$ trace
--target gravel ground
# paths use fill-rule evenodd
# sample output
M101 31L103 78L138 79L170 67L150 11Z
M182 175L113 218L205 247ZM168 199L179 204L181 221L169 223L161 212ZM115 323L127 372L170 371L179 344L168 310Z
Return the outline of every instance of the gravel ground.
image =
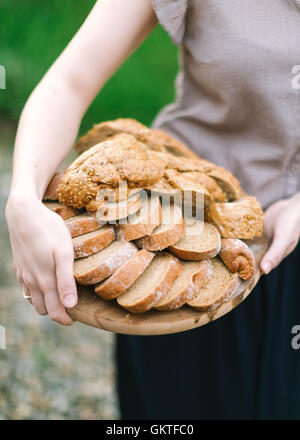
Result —
M34 309L22 296L22 292L15 279L7 230L4 217L4 207L10 180L11 144L11 131L2 129L0 143L0 256L0 325L6 329L6 349L0 349L0 419L40 419L44 420L61 419L119 419L118 405L115 390L114 347L114 335L77 323L70 327L59 326L46 317L42 317L35 313Z

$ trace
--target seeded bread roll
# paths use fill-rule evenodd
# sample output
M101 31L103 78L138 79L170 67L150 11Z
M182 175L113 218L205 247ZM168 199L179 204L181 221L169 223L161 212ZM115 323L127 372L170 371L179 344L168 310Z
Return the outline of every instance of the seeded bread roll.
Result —
M51 201L47 202L43 202L43 203L47 208L61 216L64 220L78 215L80 214L80 211L76 209L66 206L54 201Z
M222 239L222 244L219 256L230 271L234 273L238 273L243 280L247 280L251 278L254 274L255 270L255 261L254 256L251 250L246 243L238 239Z
M183 262L183 267L181 272L169 292L153 307L158 310L174 310L179 308L193 297L208 281L213 271L211 260L205 260L200 262Z
M179 258L186 260L202 260L215 257L219 252L221 248L221 237L216 227L208 223L197 220L194 220L194 223L190 225L185 224L185 235L176 243L168 248L169 251Z
M137 246L130 242L114 241L99 252L86 258L75 260L74 265L74 277L79 284L86 285L96 284L108 277L121 267L125 262L138 252Z
M230 298L230 297L236 290L240 284L240 279L237 274L232 274L218 257L217 257L213 259L212 258L213 272L207 283L199 290L187 304L196 309L202 311L207 311L212 310L222 303Z
M98 191L106 187L113 188L119 187L120 182L126 181L129 188L144 188L158 181L163 176L164 166L160 159L142 143L136 140L133 136L126 134L121 134L116 136L111 140L105 141L96 145L85 152L74 161L65 172L57 191L60 202L66 205L74 207L79 209L84 207L88 210L94 210L98 208L95 204Z
M210 205L206 212L207 221L212 222L218 229L223 239L224 238L229 238L252 239L261 235L262 234L264 217L263 216L263 212L259 203L255 197L251 196L247 196L234 202L224 203L214 203Z
M136 253L128 260L113 274L108 278L95 286L94 289L95 293L105 300L109 300L117 297L126 291L137 279L144 271L148 267L155 255L155 254L143 249Z
M115 234L113 226L104 226L104 227L95 231L82 235L76 237L72 239L73 246L74 250L74 255L75 259L86 257L94 254L105 248L107 246L115 239Z
M182 269L182 264L179 260L167 253L161 252L155 256L151 263L143 273L127 291L121 295L117 297L118 304L131 312L136 313L144 312L150 309L164 296L168 293Z

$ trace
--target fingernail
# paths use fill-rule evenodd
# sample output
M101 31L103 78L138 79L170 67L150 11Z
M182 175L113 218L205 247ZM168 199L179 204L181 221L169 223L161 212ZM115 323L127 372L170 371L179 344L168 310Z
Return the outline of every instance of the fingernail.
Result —
M271 271L272 267L271 263L268 260L267 262L263 264L263 270L265 274L267 274Z
M74 307L76 304L76 297L73 295L66 295L63 300L64 305L69 308L72 307Z

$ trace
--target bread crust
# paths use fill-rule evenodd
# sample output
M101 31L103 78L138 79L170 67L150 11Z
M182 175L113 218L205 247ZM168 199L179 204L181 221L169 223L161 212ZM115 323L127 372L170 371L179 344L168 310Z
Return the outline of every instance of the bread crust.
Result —
M254 275L255 271L255 261L254 256L250 248L242 241L238 239L222 239L222 245L219 256L230 271L234 273L238 273L239 277L245 280L249 280Z
M59 172L61 173L55 173L51 180L50 181L45 191L44 195L43 200L50 200L54 201L58 200L58 197L56 193L58 186L64 174L64 172Z
M47 208L61 216L64 220L76 216L80 214L80 210L71 207L65 206L57 202L53 201L50 201L46 202L46 201L42 203L47 207Z
M206 212L206 217L207 221L211 221L218 229L223 238L229 238L252 239L261 236L263 228L264 216L260 205L256 198L252 196L247 196L234 202L222 203L215 203L211 204Z
M170 261L167 267L163 278L159 284L150 292L141 299L130 305L124 300L124 295L126 295L126 291L124 294L117 297L118 304L129 311L135 313L141 313L151 309L159 300L159 299L169 291L182 269L182 264L177 258L172 256L168 254L170 257Z
M86 257L94 254L105 248L107 246L115 239L115 232L113 226L106 226L96 231L73 238L72 243L73 243L74 255L75 259ZM96 234L93 233L96 232Z
M104 279L107 278L117 270L131 257L138 252L137 248L133 243L129 242L123 242L123 245L114 253L108 256L108 258L100 263L95 267L84 273L80 274L78 269L78 265L81 260L75 260L74 265L74 275L75 279L79 284L86 285L90 285L98 283ZM92 255L86 259L94 257L97 254Z
M76 159L65 172L57 191L60 203L80 209L84 207L88 210L94 210L98 192L104 188L117 188L121 182L127 182L129 188L144 188L156 182L162 177L164 168L163 164L160 159L143 144L130 135L126 134L121 134L116 136L111 140L107 140L92 147ZM104 203L101 201L100 206Z
M162 214L162 210L160 202L158 197L151 197L151 199L145 201L145 209L147 209L147 215L146 222L143 222L143 219L141 218L140 222L132 223L120 224L116 226L118 239L129 241L138 239L146 235L150 235L156 227L161 224Z
M126 291L136 280L144 271L148 266L154 257L156 255L144 249L139 251L128 260L113 274L110 277L94 287L94 292L98 295L103 299L108 300L114 299Z
M65 221L65 223L67 227L68 228L72 238L94 231L101 228L102 226L97 221L95 217L86 213L84 213L77 216L70 218Z
M203 260L197 264L199 264L198 270L191 276L183 288L179 291L178 291L176 296L169 297L169 293L153 307L156 309L159 310L175 310L179 308L193 297L195 293L205 285L211 276L213 271L212 264L210 260ZM187 263L183 262L183 264L189 264L187 261Z

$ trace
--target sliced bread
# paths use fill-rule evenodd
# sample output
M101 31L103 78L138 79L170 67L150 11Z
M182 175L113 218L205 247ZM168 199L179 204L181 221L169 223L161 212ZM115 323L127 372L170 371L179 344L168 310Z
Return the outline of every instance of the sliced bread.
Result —
M186 303L196 309L202 311L207 311L212 310L222 303L230 298L230 297L236 290L240 284L240 279L237 274L232 274L218 257L212 259L213 272L207 283Z
M202 260L215 257L219 253L221 246L221 239L220 234L215 226L195 219L193 224L189 225L185 224L185 235L177 242L169 247L168 250L179 258L186 260Z
M128 241L134 240L146 235L150 235L157 226L161 225L162 213L160 201L158 196L151 196L144 200L140 210L137 214L130 216L125 224L118 224L117 229L118 238Z
M184 235L184 228L182 212L180 208L175 204L165 204L162 209L162 222L160 226L154 229L153 233L151 235L147 235L138 239L137 243L139 247L144 248L150 251L157 251L162 250L175 243Z
M239 274L240 278L247 280L251 278L254 274L255 270L255 259L253 254L251 250L246 243L238 239L222 239L222 244L219 256L231 272Z
M211 260L204 260L199 262L183 262L183 267L179 276L168 293L153 307L158 310L174 310L179 308L193 297L208 281L213 271Z
M84 213L65 220L65 223L69 230L72 237L73 238L80 235L86 234L86 233L94 231L101 228L104 225L100 225L97 221L95 217L86 213Z
M117 297L118 304L131 312L136 313L144 312L150 309L164 296L168 293L182 269L182 264L178 259L167 253L162 252L156 255L150 264L144 272L126 292Z
M95 231L82 235L76 237L72 239L73 246L75 259L86 257L94 254L100 251L110 244L115 238L115 232L113 226L104 226L104 227Z
M43 200L51 200L53 201L58 200L58 195L57 197L56 191L61 180L64 174L64 172L59 172L61 173L55 173L51 180L50 181L45 191L44 195Z
M49 201L47 202L43 202L43 203L47 208L61 216L63 219L67 219L75 216L80 214L80 211L74 208L66 206L54 201Z
M114 241L99 252L86 258L75 260L74 265L74 277L79 284L86 285L96 284L108 277L118 269L129 259L139 251L133 243L124 241Z
M126 200L114 203L109 202L105 203L97 209L96 217L99 222L116 222L116 220L122 219L134 214L140 209L142 204L141 199L139 194L136 194Z
M136 253L128 260L113 274L108 278L95 286L94 289L95 293L99 295L102 299L109 300L115 298L125 292L137 279L145 270L153 259L155 254L143 249Z

